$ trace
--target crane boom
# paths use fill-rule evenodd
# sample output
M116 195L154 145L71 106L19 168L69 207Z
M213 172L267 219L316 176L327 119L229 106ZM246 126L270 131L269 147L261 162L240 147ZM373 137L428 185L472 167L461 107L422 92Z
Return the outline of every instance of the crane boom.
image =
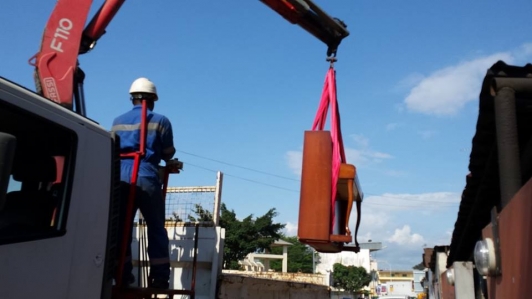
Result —
M77 59L82 35L92 0L79 1L65 0L58 0L56 5L46 25L41 44L40 51L31 58L36 60L30 63L35 66L35 80L37 92L50 100L68 108L73 110L74 77L75 78L77 66Z
M93 0L58 0L45 28L39 52L30 59L30 63L35 67L35 81L37 93L67 108L85 116L85 104L83 86L85 75L79 66L78 55L86 53L93 49L98 39L104 34L107 27L126 0L106 0L84 30L84 28L91 5ZM260 0L291 23L298 25L326 44L328 47L327 56L336 55L337 48L343 38L349 35L345 25L342 21L331 17L310 0Z
M104 2L104 3L88 25L84 31L82 39L79 53L83 54L91 50L95 46L96 42L99 38L105 34L105 30L109 24L121 7L125 0L108 0Z
M328 46L327 56L335 56L338 47L342 40L350 34L345 23L338 19L330 16L311 0L259 0L279 14L286 20L293 24L297 24L311 34Z
M78 56L91 50L95 45L97 40L105 33L105 29L116 14L125 0L106 0L86 27L85 23L93 0L76 1L72 0L58 0L56 5L46 25L42 39L40 51L31 58L36 60L30 63L35 66L35 80L37 92L49 99L69 109L74 110L80 114L85 115L85 108L83 88L84 73L79 67Z

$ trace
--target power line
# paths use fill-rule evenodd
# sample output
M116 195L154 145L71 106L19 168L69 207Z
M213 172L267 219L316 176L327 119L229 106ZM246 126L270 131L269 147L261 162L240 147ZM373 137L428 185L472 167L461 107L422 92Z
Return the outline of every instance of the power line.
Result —
M295 181L300 181L300 180L279 175L259 170L243 166L237 165L235 164L222 161L205 157L191 153L180 150L176 150L176 151L189 155L207 160L230 166L239 168L254 172L272 176L274 177Z
M299 193L299 191L283 187L262 182L233 175L224 172L224 175L230 177L246 181L265 186L295 193ZM397 205L364 201L364 204L383 206L413 208L420 208L427 207L426 205L422 206L401 205ZM215 173L219 171L193 164L183 161L188 165L202 169L208 171ZM453 203L444 202L449 205L439 205L442 207L456 207ZM429 204L435 202L422 201ZM398 199L393 197L387 197L389 198Z
M270 187L287 191L294 192L298 193L299 191L282 187L265 183L258 181L245 178L229 174L224 172L224 176L227 176L246 181L266 186ZM212 172L218 172L218 171L193 164L186 162L186 165L188 165Z
M180 150L175 150L188 155L207 160L226 165L243 169L250 171L267 175L288 180L297 182L301 182L301 180L296 179L256 169L231 163L218 160L198 155L188 152ZM394 199L395 200L399 199L407 201L412 201L428 203L440 203L453 204L447 201L429 200L416 199L408 198L399 198L392 196L385 196L372 193L364 192L364 194L381 197L382 198ZM298 192L298 191L285 188L256 181L232 175L228 175L236 178L255 183L262 185L267 185L279 189L281 189L293 192ZM193 165L189 163L187 164L201 168L201 166ZM207 169L206 170L213 171L215 170Z
M267 175L292 181L301 182L301 180L287 177L272 173L263 171L248 167L243 166L206 157L188 152L180 150L176 150L176 151L192 156L211 161L226 165L243 169L250 171ZM385 196L372 193L364 192L365 195L369 195L378 197L382 198L386 198L395 200L399 199L401 200L428 203L459 204L457 203L451 203L446 201L428 200L416 199L404 198L400 198L392 196ZM275 188L292 192L300 192L298 191L282 187L261 182L253 180L240 177L234 175L226 174L228 176L247 181ZM187 162L189 165L204 169L209 171L216 172L215 170L205 168L201 166L191 164Z
M363 204L376 205L382 206L399 207L419 208L423 208L430 207L430 205L420 205L416 206L410 205L397 205L381 203L376 203L364 201ZM436 207L458 207L455 205L450 204L448 205L439 205Z
M287 191L297 193L299 193L299 191L283 187L265 183L258 181L249 179L234 175L230 174L224 172L224 175L230 177L241 180L269 187ZM423 208L430 207L427 205L418 206L402 205L398 205L379 203L364 201L364 205L368 205L387 206L391 207L410 208ZM219 172L216 170L205 167L189 163L190 162L184 162L188 165L212 172ZM456 207L456 205L449 204L444 206L440 205L439 207L445 207L449 208L452 207ZM429 201L423 201L428 204L433 203L433 201L427 202ZM393 197L387 197L389 198L398 199Z
M366 194L382 198L398 200L413 201L427 203L435 203L454 204L460 204L446 201L438 201L415 199L410 199L401 197L393 196L385 196L369 193L364 192L364 194Z

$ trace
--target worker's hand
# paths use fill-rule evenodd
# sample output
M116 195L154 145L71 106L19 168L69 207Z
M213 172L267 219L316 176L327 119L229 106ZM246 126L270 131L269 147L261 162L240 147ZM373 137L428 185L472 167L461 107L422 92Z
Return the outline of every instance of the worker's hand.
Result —
M166 163L166 167L167 167L170 173L180 173L180 170L182 170L184 165L182 161L180 161L176 158L177 159L172 159L167 161Z

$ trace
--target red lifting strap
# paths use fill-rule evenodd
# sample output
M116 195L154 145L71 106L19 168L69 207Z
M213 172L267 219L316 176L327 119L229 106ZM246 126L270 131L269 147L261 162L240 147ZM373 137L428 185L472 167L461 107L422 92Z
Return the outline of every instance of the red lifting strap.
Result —
M325 124L329 107L330 104L331 108L331 134L333 150L332 153L332 183L331 206L331 228L333 228L335 216L335 205L338 179L339 175L339 171L341 163L346 163L343 141L341 132L340 117L337 99L335 71L332 65L327 73L323 90L318 110L316 114L312 128L313 131L324 129Z

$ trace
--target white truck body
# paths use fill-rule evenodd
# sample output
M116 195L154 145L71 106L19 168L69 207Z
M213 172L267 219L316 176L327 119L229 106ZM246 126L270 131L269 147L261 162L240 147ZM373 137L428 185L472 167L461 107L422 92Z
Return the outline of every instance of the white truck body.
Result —
M60 182L58 191L61 196L54 215L55 223L44 231L28 231L13 236L10 228L0 226L0 290L2 298L110 298L111 283L108 266L108 232L113 179L113 136L99 125L28 90L0 77L0 132L11 134L17 138L16 154L25 154L24 160L31 162L34 156L54 155L61 144L52 145L53 142L64 142L70 149L64 163L63 176L67 180ZM8 205L0 204L0 221L8 219L7 214ZM11 177L9 190L13 192L13 181ZM61 134L72 137L61 141Z

